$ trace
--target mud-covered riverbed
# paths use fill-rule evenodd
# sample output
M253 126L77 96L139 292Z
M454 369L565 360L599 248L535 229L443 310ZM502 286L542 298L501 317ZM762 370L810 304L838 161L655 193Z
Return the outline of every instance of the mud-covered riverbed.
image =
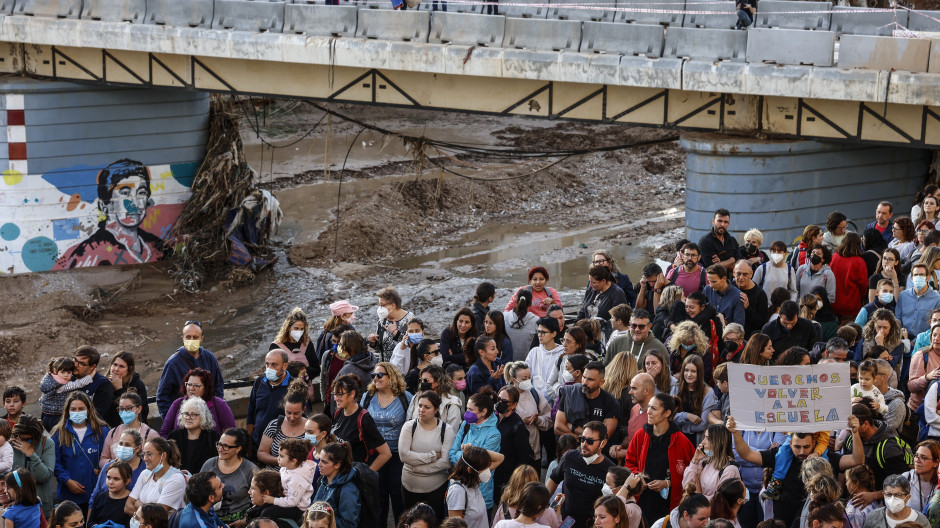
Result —
M479 162L472 181L435 170L415 171L412 155L400 140L369 131L354 138L361 127L335 118L304 138L323 114L299 103L274 103L265 119L258 119L262 139L283 149L264 145L247 123L242 132L251 165L259 172L260 183L279 197L285 217L275 241L281 259L252 285L231 290L218 283L197 294L176 292L166 263L136 268L94 269L2 278L0 288L6 305L0 318L0 385L20 384L36 399L38 383L51 356L70 354L78 345L93 344L108 358L123 350L134 352L143 378L153 394L164 360L179 346L180 323L190 318L204 322L207 347L215 352L229 379L251 375L263 368L261 359L286 313L295 305L304 308L317 327L328 317L328 303L344 297L363 307L357 326L366 333L376 324L374 291L389 284L398 287L408 308L427 320L435 334L448 324L455 309L468 303L478 282L489 279L499 287L497 306L504 306L513 287L525 282L525 271L534 264L545 265L566 306L574 307L580 302L592 250L610 248L635 282L653 249L676 240L682 234L684 195L684 157L676 142L574 157L531 176L521 176L549 164L547 160L503 169ZM555 122L344 105L335 107L344 114L388 130L467 144L551 150L619 145L668 137L668 131L607 125ZM482 181L520 176L507 181Z

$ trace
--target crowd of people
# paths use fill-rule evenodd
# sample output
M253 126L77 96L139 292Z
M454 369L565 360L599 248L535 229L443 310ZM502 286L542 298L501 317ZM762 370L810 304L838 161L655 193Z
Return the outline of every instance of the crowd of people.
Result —
M116 354L104 369L97 349L83 345L69 357L53 358L40 382L40 417L23 413L27 392L16 386L3 390L4 420L0 420L0 506L5 528L102 526L380 528L390 516L405 528L661 528L815 528L940 527L940 394L940 230L939 188L925 187L910 217L895 214L893 204L882 202L861 235L849 230L845 214L831 212L825 226L808 225L795 248L750 229L737 242L728 210L716 210L710 231L697 242L678 241L673 262L644 266L639 282L632 282L607 250L593 252L581 305L564 307L545 267L535 266L505 306L496 306L497 287L485 281L437 337L391 286L376 293L376 325L356 323L360 308L343 299L330 304L330 319L315 327L298 307L287 316L264 357L264 370L252 385L244 428L239 428L222 391L225 377L196 320L183 323L181 347L166 362L155 394L162 426L149 427L147 395L131 353ZM847 430L789 434L739 430L730 410L728 363L790 366L846 362L851 373L851 414Z

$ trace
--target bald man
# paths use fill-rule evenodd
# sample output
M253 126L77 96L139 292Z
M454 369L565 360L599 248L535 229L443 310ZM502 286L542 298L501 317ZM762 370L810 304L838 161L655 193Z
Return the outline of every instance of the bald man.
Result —
M655 394L655 382L653 376L642 372L635 375L631 381L629 392L635 404L630 411L626 437L620 446L615 446L611 447L610 452L611 456L619 460L623 459L634 434L645 424L648 422L647 415L647 409L650 401Z
M162 417L166 417L171 405L180 395L182 380L189 371L195 368L201 368L208 371L213 377L215 384L215 396L223 398L224 379L217 360L213 353L202 346L204 338L202 324L198 321L186 321L182 328L182 338L183 344L166 362L158 386L156 399L159 411Z
M741 291L740 297L745 309L745 321L743 325L745 329L745 338L748 338L762 328L768 318L768 306L767 293L753 279L754 273L748 261L743 260L736 262L733 272L735 284Z

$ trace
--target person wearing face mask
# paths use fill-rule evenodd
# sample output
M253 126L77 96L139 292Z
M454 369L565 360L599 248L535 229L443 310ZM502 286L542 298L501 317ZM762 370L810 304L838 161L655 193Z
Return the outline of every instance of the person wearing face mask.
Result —
M187 373L183 380L180 397L174 401L166 415L160 429L160 436L166 438L176 426L180 408L185 401L192 398L198 398L204 400L209 410L215 424L215 430L221 435L225 430L237 426L231 409L225 400L215 395L213 380L210 373L202 369L197 368ZM126 411L124 417L127 417Z
M869 279L869 290L868 295L869 303L877 300L880 294L879 285L882 280L885 280L892 285L892 291L895 300L898 296L902 286L906 284L906 278L903 271L901 258L897 250L891 249L886 249L881 256L874 273Z
M563 455L560 462L550 475L546 485L549 491L553 494L559 485L563 485L564 497L560 511L562 518L570 516L575 520L575 526L588 526L593 524L594 510L592 506L595 499L601 495L608 471L614 464L602 454L608 440L607 427L601 421L589 421L584 426L579 437L580 449L573 449Z
M917 335L928 329L929 315L932 310L940 308L940 293L932 289L927 283L928 267L924 264L919 263L912 266L910 278L913 287L903 290L898 296L895 314L900 321L903 328L907 330L907 335Z
M346 300L340 300L329 305L331 315L324 324L323 329L318 336L315 342L314 353L318 362L322 363L323 358L327 351L332 349L334 339L338 337L345 330L353 329L353 324L356 319L356 313L360 307L352 305Z
M843 213L839 211L835 211L829 214L826 223L826 231L823 236L823 240L822 244L831 252L835 252L842 242L846 234L847 220L847 216Z
M269 346L269 350L281 349L288 355L288 361L299 361L307 367L307 374L311 380L319 375L320 364L315 352L315 347L312 342L308 329L307 316L300 307L294 307L283 323L274 340Z
M490 452L491 457L498 457L500 464L504 458L499 453L501 435L497 427L498 419L495 413L494 400L491 393L487 394L481 392L472 395L468 400L464 419L465 423L458 428L454 442L449 452L449 459L451 463L456 465L463 455L462 447L467 445L480 447ZM494 501L494 483L488 479L480 484L480 490L486 504L486 509L492 508Z
M162 438L157 438L145 443L142 453L142 459L146 465L146 469L134 485L125 507L125 513L132 514L143 504L152 503L160 504L170 515L184 506L184 495L186 484L185 477L179 469L180 453L175 443Z
M526 362L518 361L506 365L504 375L506 382L517 388L519 392L519 397L516 412L521 418L527 430L528 438L533 458L540 458L540 432L551 431L553 424L551 413L551 404L533 385L531 377L531 370Z
M194 475L188 480L185 491L185 495L188 502L187 506L171 518L169 524L170 528L202 527L207 528L226 528L226 524L219 518L215 507L216 503L221 502L223 497L223 484L216 474L209 472L202 472Z
M867 324L870 316L880 309L887 309L894 315L896 307L895 294L895 287L889 279L881 279L877 284L876 295L874 301L870 302L861 308L854 322L863 327Z
M396 346L388 362L392 364L400 373L408 373L421 363L420 358L417 353L417 347L424 338L426 327L423 321L418 318L414 318L406 325L406 334Z
M122 423L108 432L101 452L100 467L103 468L111 461L118 458L115 448L119 443L124 431L136 431L146 441L158 436L158 432L140 421L140 410L143 405L143 401L135 392L126 393L119 399L118 407Z
M410 420L403 425L398 440L398 449L403 465L401 477L402 492L405 508L410 508L420 502L430 505L440 518L445 510L445 493L447 489L450 466L448 455L453 445L456 434L455 429L439 418L442 401L440 395L432 390L428 390L413 399L418 414L417 418Z
M424 338L417 343L411 350L411 369L405 374L404 378L406 385L408 391L414 393L418 392L421 381L421 374L427 367L432 365L440 367L443 365L443 359L440 353L440 346L438 340Z
M447 512L447 517L459 517L464 520L468 528L489 528L488 510L491 506L487 505L483 486L489 485L492 490L492 470L502 462L503 458L500 454L482 448L469 445L461 448L455 440L454 446L457 450L457 457L446 494Z
M202 466L199 472L209 472L217 476L223 484L223 493L220 503L214 508L220 520L225 523L231 528L244 528L246 512L251 506L250 499L248 493L253 473L259 468L243 457L248 445L248 434L242 429L232 428L226 430L216 444L218 456L208 459Z
M58 495L61 500L71 500L87 511L91 493L96 483L100 469L99 458L108 430L107 426L100 420L90 399L81 391L75 391L69 394L64 407L66 411L53 431L52 440L56 447L55 476L60 485Z
M811 292L814 287L821 286L825 289L830 303L836 299L836 279L828 264L833 256L825 245L815 245L810 250L806 262L797 269L795 274L798 291L801 298Z
M376 310L378 318L376 333L370 334L367 338L370 347L376 350L381 361L388 361L398 343L404 336L408 322L414 318L415 314L402 308L402 298L393 287L385 287L376 294L379 304Z
M636 502L635 498L642 490L644 484L642 475L632 474L626 468L618 466L610 466L608 470L602 490L602 497L616 496L623 503L626 516L626 523L623 528L640 528L642 521L642 511ZM595 526L597 526L597 515L595 511Z
M157 405L161 416L166 417L171 405L179 396L183 378L190 370L201 368L209 372L212 376L215 383L215 396L223 398L224 379L217 360L213 353L202 347L203 341L203 331L202 324L198 321L186 321L182 330L183 345L164 364L157 390Z
M504 488L509 481L510 477L517 467L524 465L536 466L533 449L529 442L528 432L522 419L516 411L519 403L520 391L513 384L502 387L496 397L494 408L498 421L497 428L501 435L501 443L499 451L505 458L504 462L497 467L494 473L495 496L501 496Z
M102 464L96 484L90 495L89 504L94 504L97 496L102 493L108 494L109 490L107 479L107 474L110 467L117 462L125 462L130 468L131 472L130 481L126 486L128 490L132 489L138 478L146 468L140 457L143 441L138 431L133 429L128 429L122 433L113 448L116 458L106 465Z
M332 421L326 414L317 414L307 419L305 425L303 438L311 442L313 449L311 449L308 459L318 463L325 446L338 441L337 437L331 433L332 425ZM319 466L315 470L314 480L312 484L314 495L316 494L320 481Z
M683 488L692 487L696 493L701 493L711 500L715 496L722 483L729 480L740 480L741 476L737 467L734 463L733 442L731 434L723 424L713 424L708 426L702 438L702 442L697 446L691 463L684 473L682 483Z
M885 507L873 510L868 516L865 523L865 528L890 528L905 522L914 522L925 528L932 526L925 515L907 505L911 492L910 483L903 475L896 474L886 477L883 490Z
M457 364L450 364L446 366L445 371L453 387L452 394L458 397L461 402L461 421L462 419L462 414L466 407L467 396L466 392L467 384L465 367Z
M421 369L420 380L416 394L422 394L428 391L433 391L440 397L441 401L438 412L438 416L456 431L462 425L464 409L462 403L456 392L452 379L440 365L430 364ZM415 420L419 418L418 400L412 398L407 414L409 420ZM436 347L436 343L432 341L432 345Z
M796 276L794 269L787 265L786 259L787 249L785 242L778 240L771 243L769 261L759 265L754 269L753 280L766 294L769 306L769 297L773 290L779 287L784 287L790 292L792 300L796 300L798 293Z
M259 444L266 425L283 413L283 401L287 394L292 378L286 369L287 365L287 354L280 350L271 350L265 357L265 372L255 379L250 395L246 421L248 431L255 446Z

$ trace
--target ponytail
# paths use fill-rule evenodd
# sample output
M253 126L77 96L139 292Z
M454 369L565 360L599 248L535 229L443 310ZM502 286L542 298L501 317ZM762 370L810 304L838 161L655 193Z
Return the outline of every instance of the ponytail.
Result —
M342 441L326 445L323 449L320 456L328 455L331 462L340 465L339 473L346 474L352 469L353 458L351 446L349 442Z

